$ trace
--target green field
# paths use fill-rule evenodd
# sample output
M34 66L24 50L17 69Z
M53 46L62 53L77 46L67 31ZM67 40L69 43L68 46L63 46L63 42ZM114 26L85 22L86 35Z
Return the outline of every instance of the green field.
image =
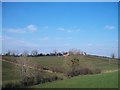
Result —
M80 64L81 67L88 66L95 68L98 68L104 71L105 70L113 70L118 68L118 60L114 59L105 58L101 57L87 56L81 56L83 55L79 56ZM31 58L31 60L36 62L38 64L43 65L43 66L48 68L51 67L63 67L63 60L64 60L62 56L61 57L53 56L46 56L44 57L29 57L30 60ZM12 61L16 61L17 57L12 58L14 57L7 57L8 59L12 59ZM110 63L109 61L110 59Z
M103 88L101 87L108 88L108 87L113 88L118 87L118 79L117 72L112 72L114 73L108 73L93 75L82 75L74 77L69 79L65 79L61 81L56 81L43 84L34 86L32 87L47 88L69 88L67 87L74 88L87 88L85 87L92 88ZM80 67L84 67L97 68L101 69L102 71L117 70L118 68L118 64L116 59L110 59L110 61L109 62L109 58L98 57L92 56L79 56L80 63ZM15 65L7 62L2 61L2 77L3 85L9 82L19 81L20 78L19 77L18 73L16 71ZM29 59L30 59L38 64L43 65L43 66L48 68L53 67L63 67L63 57L51 56L47 56L43 57L29 57ZM18 59L18 57L6 57L2 59L8 58L6 59L9 61L16 62L16 59ZM54 73L53 72L53 76L55 74L61 77L64 77L62 73ZM49 76L52 75L51 73L41 73L45 76Z
M118 72L112 72L114 73L109 73L94 75L88 75L73 77L73 78L60 81L50 82L52 83L47 83L39 85L36 85L32 87L35 88L118 88Z

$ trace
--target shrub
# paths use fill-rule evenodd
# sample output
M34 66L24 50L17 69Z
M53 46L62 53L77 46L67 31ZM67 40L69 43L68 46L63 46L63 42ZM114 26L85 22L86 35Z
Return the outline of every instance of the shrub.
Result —
M101 73L101 70L100 69L96 69L95 68L94 73L97 74Z
M21 83L23 86L27 86L34 85L39 81L35 78L37 77L24 77L21 81ZM37 81L36 82L36 80L37 80Z
M54 71L52 72L64 73L64 69L60 67L51 67L50 70Z
M80 74L88 75L86 74L93 74L93 71L88 68L82 68L84 69L80 69L79 73L80 71Z
M14 82L12 81L10 82L9 82L3 85L2 87L3 89L8 88L17 88L22 87L20 83L15 81Z
M71 70L70 72L70 70L65 73L66 78L67 77L71 77L81 75L96 74L101 73L101 70L99 69L92 70L88 68L80 68L82 69L78 69L73 71Z

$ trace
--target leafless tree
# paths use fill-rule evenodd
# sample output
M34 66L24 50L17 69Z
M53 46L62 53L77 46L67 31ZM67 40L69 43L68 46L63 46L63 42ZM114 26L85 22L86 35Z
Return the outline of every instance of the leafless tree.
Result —
M54 51L53 49L53 53L55 54L56 57L57 55L57 51L59 50L56 49Z
M82 52L78 49L70 49L69 52L70 55L80 55Z
M28 51L26 50L24 50L22 54L22 56L28 56Z
M113 53L111 54L111 58L115 59L113 58L115 58L115 54Z
M84 53L85 57L87 54L85 51Z
M15 50L12 50L11 53L12 56L15 56Z
M36 75L38 75L38 72L40 71L36 70L37 65L34 61L30 59L31 58L26 56L28 55L27 51L24 51L21 57L19 57L19 59L17 61L17 67L16 68L18 73L19 73L21 81L22 84L26 86L31 84L32 85L36 83L37 82Z
M38 55L38 51L36 50L32 50L31 54L34 56L37 56Z
M11 55L11 51L9 49L9 52L8 50L6 54L4 55L9 56Z
M79 59L80 51L76 49L71 49L69 52L70 56L68 57L67 55L66 58L64 58L63 62L65 63L63 64L65 69L65 74L69 72L69 71L73 72L79 68Z

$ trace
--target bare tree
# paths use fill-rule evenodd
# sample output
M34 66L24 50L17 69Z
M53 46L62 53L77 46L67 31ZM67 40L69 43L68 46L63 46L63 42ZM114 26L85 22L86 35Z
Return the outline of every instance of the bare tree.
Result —
M12 56L15 56L15 50L12 50L11 53Z
M63 61L64 61L65 75L69 73L68 72L74 73L76 69L77 70L79 67L79 56L77 55L80 55L80 51L76 49L71 49L69 52L70 56L68 57L67 55L66 59L65 57Z
M56 57L57 55L57 51L59 50L56 49L54 51L53 49L53 53L55 54Z
M22 56L28 56L28 51L26 50L24 50L22 54Z
M29 59L31 58L26 56L28 55L27 51L24 51L21 57L19 57L18 61L17 59L17 64L18 66L16 68L18 73L19 73L22 85L26 86L35 84L37 82L36 75L39 75L37 73L40 71L36 70L37 65L34 61L33 63L33 60Z
M16 49L15 55L18 56L19 55L19 51L17 50Z
M11 51L10 50L4 55L9 56L11 55Z
M85 57L87 54L85 51L84 53Z
M38 51L36 50L32 50L31 54L34 56L37 56L38 55Z
M70 49L69 52L70 55L80 55L82 52L78 49Z
M115 58L115 54L113 53L111 54L111 58L115 59L113 58Z

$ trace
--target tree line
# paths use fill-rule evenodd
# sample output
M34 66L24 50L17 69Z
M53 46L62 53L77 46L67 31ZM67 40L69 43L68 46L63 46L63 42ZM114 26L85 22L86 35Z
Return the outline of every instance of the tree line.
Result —
M3 54L3 56L13 56L18 57L24 55L32 57L46 56L62 56L67 53L68 53L69 51L70 55L75 54L72 52L75 52L79 55L87 55L87 53L85 52L83 52L79 50L75 49L72 49L67 52L58 52L57 50L53 50L53 52L47 53L46 54L38 52L38 50L32 50L30 53L26 50L22 51L24 52L20 54L18 50L11 50L10 52L10 50Z

